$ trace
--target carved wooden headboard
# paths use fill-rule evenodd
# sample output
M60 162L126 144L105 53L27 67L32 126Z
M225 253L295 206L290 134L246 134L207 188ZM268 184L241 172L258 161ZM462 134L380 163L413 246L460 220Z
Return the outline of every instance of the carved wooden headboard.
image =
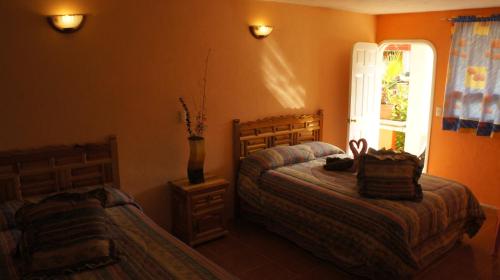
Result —
M0 152L0 202L15 199L19 199L88 186L100 184L109 184L116 188L120 188L120 182L118 168L117 138L112 136L106 142L67 146L56 146L37 149Z
M233 139L235 168L235 172L238 172L239 162L250 154L257 151L275 146L294 145L312 141L322 141L323 113L320 109L316 114L296 115L292 115L271 117L254 121L242 122L239 119L233 120Z

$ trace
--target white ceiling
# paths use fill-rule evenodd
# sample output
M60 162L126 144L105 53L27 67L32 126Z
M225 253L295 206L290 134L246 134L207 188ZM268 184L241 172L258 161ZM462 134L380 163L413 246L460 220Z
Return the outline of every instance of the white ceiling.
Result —
M500 7L500 0L261 0L263 1L278 2L312 6L326 7L336 9L369 14L386 14L399 13L420 12L433 11L452 10L476 8L495 7Z

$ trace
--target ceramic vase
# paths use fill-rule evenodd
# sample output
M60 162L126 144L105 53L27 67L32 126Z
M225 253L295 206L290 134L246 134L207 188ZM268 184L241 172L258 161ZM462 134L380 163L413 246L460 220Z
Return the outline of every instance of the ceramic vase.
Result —
M205 146L204 139L205 138L201 137L194 136L189 138L189 147L190 151L187 172L188 170L188 179L191 184L198 184L204 182L204 170L205 150Z

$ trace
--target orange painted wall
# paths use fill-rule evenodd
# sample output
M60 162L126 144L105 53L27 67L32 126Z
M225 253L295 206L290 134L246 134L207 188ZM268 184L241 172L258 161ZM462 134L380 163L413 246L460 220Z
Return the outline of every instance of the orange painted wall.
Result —
M347 128L346 119L348 107L350 55L352 45L358 41L375 42L375 16L257 1L232 0L134 1L112 0L85 0L61 1L34 0L30 1L0 1L0 150L101 140L108 134L118 134L121 177L124 190L134 195L143 205L148 214L161 225L170 226L169 192L166 181L183 177L185 173L188 151L184 126L179 122L177 112L181 110L176 98L183 95L187 98L201 91L199 86L203 73L203 62L209 48L213 49L208 77L208 118L206 171L232 179L232 162L231 121L235 118L246 120L287 113L311 113L322 107L325 111L325 140L345 147ZM78 32L70 35L57 33L49 27L43 15L59 13L85 13L89 15L85 26ZM260 21L274 25L276 30L266 40L255 40L249 33L247 24Z
M500 138L497 134L494 138L484 137L478 137L471 133L458 133L441 130L441 118L433 116L429 160L429 173L436 175L450 178L468 185L482 203L500 206ZM451 24L443 19L463 15L479 15L486 16L500 13L500 7L496 8L455 11L420 13L377 16L377 29L376 34L377 42L393 39L422 39L430 41L435 46L437 54L437 60L435 82L434 106L443 107L449 50L451 42L450 32Z

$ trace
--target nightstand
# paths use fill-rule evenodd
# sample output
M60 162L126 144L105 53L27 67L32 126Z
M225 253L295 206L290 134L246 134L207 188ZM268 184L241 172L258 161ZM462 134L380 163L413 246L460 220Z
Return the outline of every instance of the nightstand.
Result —
M189 245L193 246L220 237L227 234L226 220L227 220L225 208L226 200L226 194L229 182L223 179L215 177L210 177L205 179L204 183L190 185L187 179L178 180L169 182L169 186L173 188L173 234Z

